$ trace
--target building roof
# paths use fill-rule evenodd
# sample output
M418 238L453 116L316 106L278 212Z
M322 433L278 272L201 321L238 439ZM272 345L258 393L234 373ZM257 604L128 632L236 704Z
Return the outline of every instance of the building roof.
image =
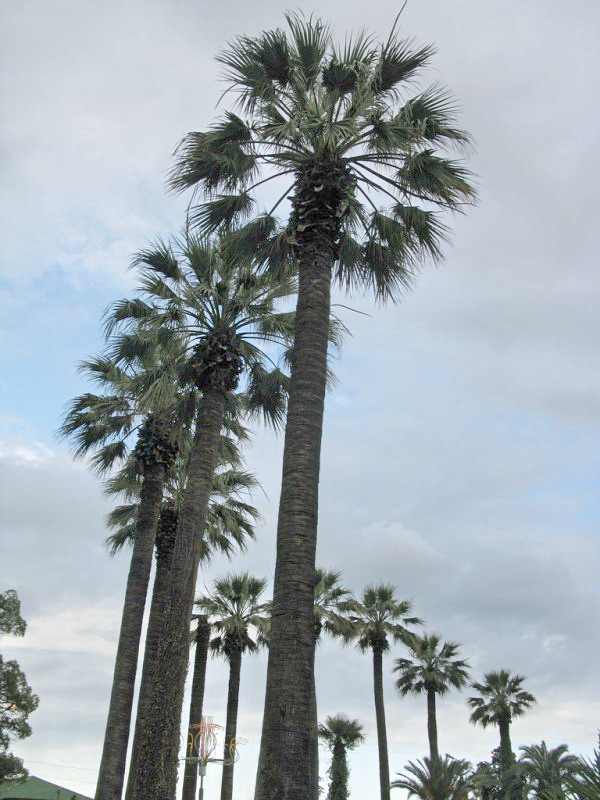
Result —
M30 776L25 780L20 782L14 781L8 781L0 783L0 800L90 800L92 799L77 792L58 785L34 776Z

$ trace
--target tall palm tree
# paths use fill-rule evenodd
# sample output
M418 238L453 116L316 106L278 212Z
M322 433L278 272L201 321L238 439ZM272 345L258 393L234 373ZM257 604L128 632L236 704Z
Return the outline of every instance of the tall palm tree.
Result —
M342 615L351 596L351 592L340 583L341 572L317 568L315 574L314 605L314 632L315 646L319 643L323 630L333 636L343 636L345 621ZM319 794L319 770L317 705L314 664L311 674L312 684L312 697L311 720L312 730L310 767L312 779L311 796L314 800L318 800Z
M391 784L392 788L402 788L408 791L408 797L415 797L421 800L467 800L472 784L470 775L471 765L466 761L454 759L447 755L442 758L431 758L425 757L415 763L410 761L405 768L406 772Z
M131 800L146 800L150 796L173 798L177 777L177 750L189 646L189 630L197 573L204 543L195 533L203 529L216 459L218 442L227 404L244 372L250 388L268 372L268 357L259 346L289 345L294 314L277 311L277 305L294 291L294 282L255 274L252 258L243 259L228 246L227 236L209 240L189 234L171 244L158 242L135 259L141 270L140 296L114 305L111 316L112 327L161 337L169 330L185 332L190 344L180 353L184 375L203 393L196 419L195 435L188 462L188 476L178 520L177 536L171 562L171 577L152 688L153 711L139 737L139 755L132 778ZM276 396L285 400L284 374L276 368ZM276 423L281 417L282 407L274 401L268 410Z
M364 727L357 720L353 720L343 713L333 716L328 716L325 724L319 726L319 735L328 745L332 753L332 760L328 772L330 779L329 789L327 795L327 800L349 800L348 784L349 772L346 754L348 750L354 749L366 739L362 732Z
M255 189L271 180L283 178L283 191L272 209L244 227L238 236L239 247L255 247L265 234L274 233L276 208L291 194L293 211L286 231L274 237L263 253L269 268L277 271L281 258L292 254L298 263L299 277L294 353L286 431L278 529L273 620L256 800L305 800L309 792L305 757L310 740L310 672L313 656L312 618L321 437L325 390L331 281L335 279L343 288L371 288L379 300L398 299L411 282L420 263L427 258L439 259L446 228L435 211L456 210L474 197L466 169L437 150L467 143L469 137L456 126L454 105L447 92L433 87L411 97L405 91L435 50L430 46L416 48L393 33L381 46L363 34L337 48L327 26L318 17L306 20L287 14L287 30L270 30L256 37L240 36L218 57L241 114L228 111L207 131L188 134L181 144L170 184L174 189L201 188L212 199L192 211L191 220L204 233L245 218L256 205Z
M87 393L75 399L65 415L58 434L73 441L76 457L94 453L91 462L97 472L104 475L131 455L130 472L136 468L141 474L139 510L132 530L135 534L126 588L102 755L95 800L116 800L120 798L123 785L140 640L157 526L166 477L176 458L180 437L186 421L182 394L175 391L176 384L171 366L174 350L181 343L176 337L170 337L124 368L107 355L82 362L80 369L104 389L102 394ZM159 402L145 403L145 393L156 371L163 372L171 382ZM132 440L138 431L137 445L133 448Z
M396 687L402 696L412 693L416 694L425 693L427 698L427 726L431 761L439 757L436 712L436 695L444 695L452 687L459 689L467 684L469 663L456 658L459 645L452 642L441 642L440 636L433 634L420 636L414 635L410 641L410 648L413 659L397 658L393 670L401 675L396 682Z
M270 603L259 601L266 587L266 580L255 578L246 573L220 578L214 582L212 592L196 602L197 607L207 616L213 629L218 634L210 642L211 652L225 656L230 667L225 731L224 756L221 791L221 800L232 800L233 788L234 760L242 655L246 652L256 652L265 641L265 635L270 617Z
M533 696L522 688L524 676L514 675L503 669L498 671L491 671L484 674L484 679L482 683L473 682L470 687L477 691L480 695L468 698L468 704L473 710L470 716L470 721L474 724L479 724L484 728L490 725L498 725L500 737L500 751L499 755L501 771L505 772L515 761L510 738L510 725L513 719L520 716L537 701Z
M373 656L373 673L379 761L380 792L381 800L390 800L390 783L383 685L383 675L382 664L383 654L389 650L390 642L409 641L413 634L406 626L422 625L422 619L408 616L412 609L412 604L409 600L398 601L395 595L395 587L388 584L369 585L363 591L360 601L353 601L348 610L348 622L344 636L347 641L356 641L357 646L363 653L371 649Z
M533 796L534 800L567 800L570 794L570 784L579 767L579 759L574 755L568 753L568 747L565 743L549 750L544 740L539 744L521 747L522 755L519 760L522 767L524 776L529 786L534 792Z

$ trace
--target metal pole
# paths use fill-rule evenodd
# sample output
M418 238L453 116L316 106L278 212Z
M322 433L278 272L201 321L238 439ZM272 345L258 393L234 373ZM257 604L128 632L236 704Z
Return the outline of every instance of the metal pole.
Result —
M200 781L198 793L198 800L203 800L204 796L204 788L203 783L204 777L206 773L206 764L199 762L198 767L198 772L200 777Z

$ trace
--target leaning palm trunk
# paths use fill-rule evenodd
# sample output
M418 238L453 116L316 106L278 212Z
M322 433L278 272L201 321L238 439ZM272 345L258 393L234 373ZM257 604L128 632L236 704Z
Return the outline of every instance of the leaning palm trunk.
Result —
M382 662L382 651L379 647L374 646L373 653L374 692L379 760L380 788L381 800L390 800L390 786L387 738L383 689Z
M165 463L154 461L145 465L138 518L125 596L119 640L117 651L107 724L95 800L120 800L123 787L134 690L143 618L152 563L152 556L165 479Z
M211 627L206 616L200 615L198 619L197 626L194 665L191 693L188 729L188 748L187 755L190 760L185 762L184 778L182 800L195 800L198 770L198 762L199 752L193 726L200 724L202 716L208 651Z
M228 656L230 666L226 718L224 752L224 760L221 789L221 800L232 800L233 794L233 787L235 744L236 736L242 652L234 646Z
M439 759L438 738L437 732L436 709L436 693L434 689L428 687L427 692L427 726L431 761L433 763Z
M202 552L202 537L197 534L204 529L214 470L217 461L218 439L223 419L225 396L222 390L206 387L198 418L197 429L189 463L188 479L179 518L177 535L171 566L171 575L162 629L162 634L152 678L152 706L144 721L144 728L140 733L140 748L132 784L131 800L174 800L177 779L178 749L184 687L189 653L189 631L198 567Z
M152 705L152 671L155 666L162 629L163 617L166 603L171 561L177 526L177 511L169 506L162 506L156 541L156 571L151 605L146 636L144 656L136 717L136 721L126 794L126 800L131 797L134 777L139 756L139 744L145 725L144 721Z
M280 497L272 622L270 637L266 696L255 800L306 800L311 794L310 750L311 746L311 693L314 656L314 592L320 456L327 368L327 354L330 308L331 267L335 257L341 221L337 213L345 194L337 163L314 163L298 175L294 200L294 217L299 269L299 281L290 387L283 459L282 488Z

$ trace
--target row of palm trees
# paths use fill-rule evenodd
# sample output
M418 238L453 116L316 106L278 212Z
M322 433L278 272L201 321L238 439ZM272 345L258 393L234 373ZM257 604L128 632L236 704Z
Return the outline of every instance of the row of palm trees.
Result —
M158 536L165 570L155 582L127 791L127 800L174 800L177 775L177 747L187 664L189 628L199 567L214 549L231 549L234 540L243 545L252 532L252 511L227 501L213 520L209 515L219 477L240 469L238 450L247 435L245 425L257 415L285 432L267 682L255 800L315 800L317 791L314 650L318 638L314 610L315 565L321 439L329 355L341 336L331 313L331 287L372 290L377 300L399 300L425 260L439 260L447 232L443 214L459 211L475 198L468 171L446 151L469 144L469 136L457 126L454 102L439 86L412 95L407 90L435 51L401 39L394 28L383 44L362 33L337 47L325 22L287 14L286 27L234 40L219 57L234 105L206 131L187 134L177 152L169 187L194 192L185 230L177 240L157 241L133 259L140 278L135 297L116 302L106 316L106 352L82 365L101 390L75 399L65 418L61 433L74 439L77 454L93 453L92 464L110 476L109 487L138 506L129 518L133 544L96 800L122 800L143 614L155 542ZM365 610L356 609L358 643L373 652L375 687L380 686L387 635L378 634ZM412 625L408 606L389 601L377 623L384 625L395 615ZM260 192L280 181L272 207L258 214ZM378 732L385 741L385 715L380 691L376 688ZM289 196L292 210L287 220L275 216ZM239 535L230 537L230 521Z

